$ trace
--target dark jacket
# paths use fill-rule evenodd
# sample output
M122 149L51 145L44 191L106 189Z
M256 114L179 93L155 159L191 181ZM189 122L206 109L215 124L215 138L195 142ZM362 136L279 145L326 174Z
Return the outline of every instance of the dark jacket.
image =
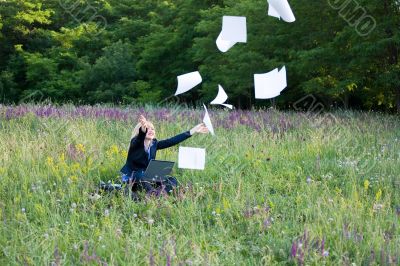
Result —
M131 176L133 171L145 170L150 162L148 154L144 148L144 142L147 131L147 129L144 133L140 127L138 136L132 138L129 147L127 159L125 164L120 171L122 173ZM159 141L154 138L150 148L150 159L155 159L157 150L160 149L164 149L175 145L187 139L191 136L189 131L185 132L168 139Z

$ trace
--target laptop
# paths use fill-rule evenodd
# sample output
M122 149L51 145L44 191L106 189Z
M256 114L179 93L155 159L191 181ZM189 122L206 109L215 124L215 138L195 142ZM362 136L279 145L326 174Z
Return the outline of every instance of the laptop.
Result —
M155 160L151 159L149 163L148 167L147 167L142 180L144 181L153 182L163 182L167 179L165 177L169 175L171 172L174 165L174 162L169 161Z

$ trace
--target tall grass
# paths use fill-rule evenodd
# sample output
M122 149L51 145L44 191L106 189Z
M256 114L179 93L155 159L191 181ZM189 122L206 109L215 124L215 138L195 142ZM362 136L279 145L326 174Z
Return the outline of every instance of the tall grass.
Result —
M180 145L205 148L207 152L206 169L202 171L174 169L174 174L182 184L175 197L147 198L140 202L135 202L121 194L102 194L97 190L99 181L119 181L119 170L125 162L131 131L139 113L143 113L155 123L158 138L163 139L189 129L203 119L201 110L155 108L137 109L123 109L107 107L0 106L0 265L22 264L33 265L51 264L62 265L88 264L129 265L147 264L154 265L197 265L310 264L347 265L400 264L400 123L398 117L372 113L338 112L329 117L268 110L263 111L231 112L214 110L210 112L217 135L195 135ZM178 146L158 152L158 159L177 160Z

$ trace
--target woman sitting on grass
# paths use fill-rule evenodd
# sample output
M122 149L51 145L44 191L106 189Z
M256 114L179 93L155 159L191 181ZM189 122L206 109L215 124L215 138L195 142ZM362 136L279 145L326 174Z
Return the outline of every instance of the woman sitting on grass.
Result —
M187 139L196 133L208 133L207 127L202 123L197 125L190 130L168 139L158 141L155 137L155 132L154 125L150 122L142 115L140 115L138 123L133 130L129 148L126 162L120 171L122 175L122 182L132 184L132 191L134 192L140 189L144 189L148 193L152 193L156 189L161 187L169 194L178 184L177 180L173 177L164 177L165 182L163 184L159 183L152 184L148 182L142 182L145 171L151 159L155 159L157 150L167 148L175 145Z

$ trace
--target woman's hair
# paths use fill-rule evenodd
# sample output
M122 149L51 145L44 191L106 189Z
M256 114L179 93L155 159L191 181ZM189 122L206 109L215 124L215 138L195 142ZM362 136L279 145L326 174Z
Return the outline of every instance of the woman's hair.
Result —
M141 123L138 123L134 128L132 132L131 140L132 138L133 140L133 138L138 136L139 135L139 131L141 127ZM152 124L150 121L147 121L147 124L153 128L154 128L153 122Z

